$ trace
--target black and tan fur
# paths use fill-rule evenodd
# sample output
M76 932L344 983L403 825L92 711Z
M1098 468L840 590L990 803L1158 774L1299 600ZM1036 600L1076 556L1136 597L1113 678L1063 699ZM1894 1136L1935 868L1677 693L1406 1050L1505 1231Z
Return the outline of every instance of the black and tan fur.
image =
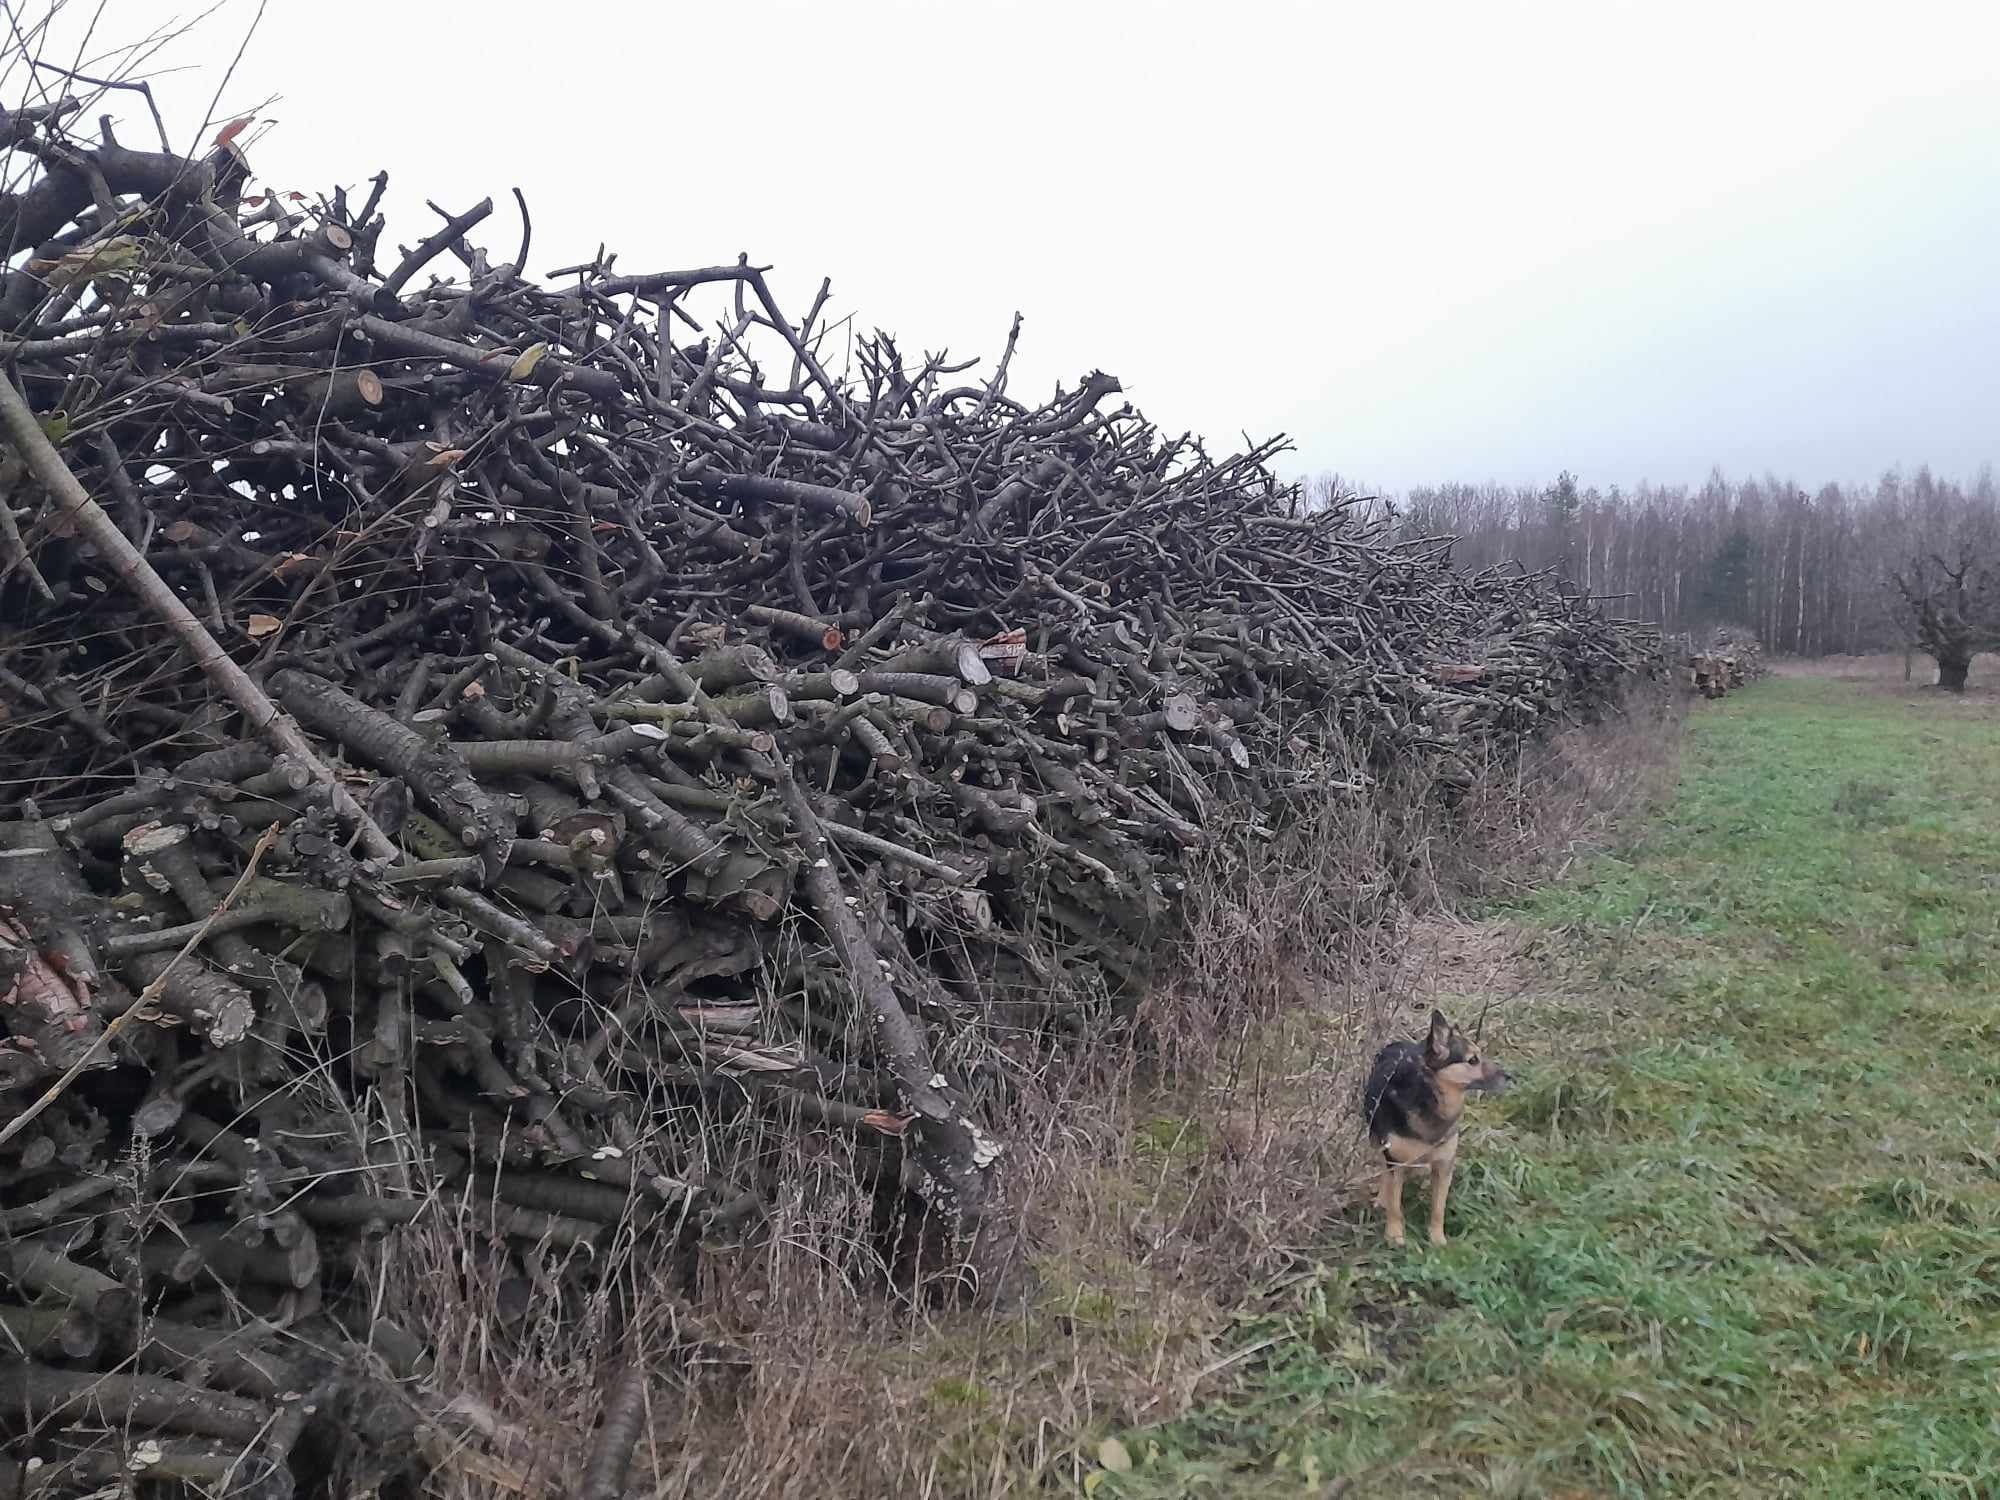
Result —
M1387 1240L1398 1247L1406 1242L1401 1200L1405 1177L1412 1169L1428 1165L1433 1180L1429 1233L1431 1244L1445 1244L1444 1215L1458 1148L1460 1125L1468 1092L1501 1092L1509 1082L1503 1069L1482 1057L1476 1043L1466 1038L1434 1009L1425 1041L1393 1041L1378 1052L1363 1092L1363 1113L1370 1138L1382 1153L1384 1168L1377 1202L1387 1212Z

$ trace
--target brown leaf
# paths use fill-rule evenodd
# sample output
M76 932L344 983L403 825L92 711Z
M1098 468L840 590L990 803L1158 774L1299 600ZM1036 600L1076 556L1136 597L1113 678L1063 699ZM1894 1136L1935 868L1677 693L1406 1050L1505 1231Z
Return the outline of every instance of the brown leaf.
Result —
M881 1133L893 1136L903 1136L916 1116L900 1116L886 1111L872 1110L863 1114L862 1122Z
M161 535L165 540L176 543L184 543L190 540L197 534L198 528L190 521L182 519L170 523L161 529Z
M246 632L252 639L260 639L281 629L284 622L277 617L268 614L256 613L249 617Z

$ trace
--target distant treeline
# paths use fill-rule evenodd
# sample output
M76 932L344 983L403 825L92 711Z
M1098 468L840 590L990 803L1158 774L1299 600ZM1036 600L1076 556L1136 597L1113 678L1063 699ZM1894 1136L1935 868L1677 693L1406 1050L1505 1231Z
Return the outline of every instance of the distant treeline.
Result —
M1457 535L1455 559L1469 570L1517 559L1533 568L1555 565L1572 581L1603 595L1624 596L1614 611L1659 622L1672 630L1699 630L1723 622L1752 628L1770 650L1812 656L1902 648L1909 634L1896 618L1891 574L1932 553L1992 547L2000 536L2000 501L1990 467L1968 484L1944 480L1921 467L1912 475L1888 472L1871 489L1828 483L1813 491L1776 476L1731 481L1717 471L1701 488L1640 486L1630 491L1583 486L1567 471L1543 488L1447 483L1369 502L1392 509L1403 536ZM1316 502L1353 492L1335 475L1311 486Z

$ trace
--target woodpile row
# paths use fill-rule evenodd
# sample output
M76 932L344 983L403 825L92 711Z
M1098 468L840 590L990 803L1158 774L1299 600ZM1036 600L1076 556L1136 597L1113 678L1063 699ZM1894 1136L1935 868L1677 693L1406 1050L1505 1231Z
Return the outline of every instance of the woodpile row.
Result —
M288 1493L290 1448L362 1356L407 1371L423 1353L351 1305L355 1243L437 1205L417 1184L484 1193L481 1222L525 1261L638 1224L671 1240L754 1219L771 1188L771 1140L838 1131L881 1182L976 1243L995 1193L1008 1079L1117 1026L1172 934L1183 861L1220 827L1281 827L1291 797L1327 795L1312 749L1330 733L1449 792L1528 734L1603 710L1660 643L1537 574L1453 571L1447 538L1395 544L1351 504L1311 512L1271 468L1277 442L1225 457L1155 429L1100 372L1042 401L1011 393L1005 356L984 373L826 326L821 298L795 319L749 262L632 276L606 261L529 280L529 226L487 245L488 201L389 242L374 189L312 203L249 191L247 158L225 137L197 160L122 145L60 104L0 117L0 141L40 172L0 206L13 257L0 288L0 348L15 392L0 514L0 1092L0 1338L24 1355L0 1381L13 1446L101 1483L88 1428L148 1434L155 1477L216 1474L246 1446L231 1483Z

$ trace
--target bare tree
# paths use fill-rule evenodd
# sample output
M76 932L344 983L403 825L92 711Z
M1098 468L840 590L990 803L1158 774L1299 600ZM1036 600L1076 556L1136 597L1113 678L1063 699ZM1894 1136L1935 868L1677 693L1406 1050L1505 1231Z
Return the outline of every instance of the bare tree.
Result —
M1962 540L1949 561L1940 552L1914 558L1890 577L1900 597L1899 615L1919 648L1937 662L1939 687L1954 692L1964 692L1971 662L1979 652L2000 649L2000 553Z

